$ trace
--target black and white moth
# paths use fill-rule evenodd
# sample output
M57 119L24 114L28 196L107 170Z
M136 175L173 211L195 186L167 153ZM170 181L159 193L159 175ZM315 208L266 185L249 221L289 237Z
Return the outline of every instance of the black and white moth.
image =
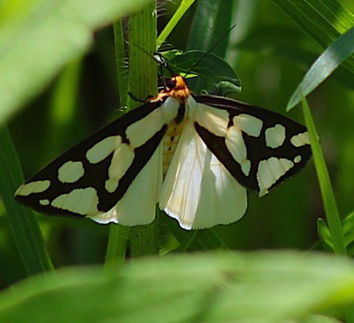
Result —
M244 216L247 206L247 188L257 191L259 196L263 196L286 179L296 174L305 166L311 155L307 129L298 123L277 113L219 96L195 95L189 90L183 77L178 75L172 78L168 85L156 98L129 112L80 143L56 159L34 176L25 182L16 192L16 200L42 213L76 217L88 217L99 223L118 223L129 226L147 224L154 220L156 204L170 216L176 219L183 229L197 229L232 223Z

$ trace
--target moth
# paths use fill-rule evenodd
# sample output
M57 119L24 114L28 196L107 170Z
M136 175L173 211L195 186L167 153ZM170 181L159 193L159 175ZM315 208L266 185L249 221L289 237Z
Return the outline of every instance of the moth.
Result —
M220 224L229 224L241 218L247 210L247 188L256 191L261 197L288 178L296 174L304 167L311 156L311 152L308 132L304 126L280 114L224 97L207 95L196 95L191 92L182 76L174 75L156 97L124 115L66 152L20 186L15 195L17 201L42 213L76 217L87 217L99 223L117 223L130 226L148 224L154 220L156 204L168 215L176 219L181 227L188 230L207 228Z

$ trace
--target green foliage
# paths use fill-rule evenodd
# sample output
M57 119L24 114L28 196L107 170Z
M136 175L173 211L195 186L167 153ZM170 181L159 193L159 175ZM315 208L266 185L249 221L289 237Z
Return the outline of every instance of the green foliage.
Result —
M208 90L210 84L221 87L225 77L237 87L241 78L243 90L236 99L284 113L288 101L300 83L300 97L311 92L308 99L311 110L305 108L306 121L313 119L321 146L317 145L314 160L327 173L322 197L312 161L302 173L262 199L249 194L249 208L243 220L230 225L192 232L181 230L175 221L161 214L159 228L130 230L117 226L101 226L89 221L38 216L14 203L11 196L22 180L21 170L6 128L0 133L1 214L0 239L1 287L12 287L0 293L0 321L12 322L31 319L37 321L106 321L110 320L158 322L181 321L231 321L270 322L294 319L310 322L337 322L332 316L354 322L354 316L347 304L353 303L353 268L350 260L324 255L270 252L266 253L223 253L212 249L275 249L288 248L308 250L321 239L324 251L353 254L354 228L352 195L354 190L354 134L351 130L354 118L353 55L341 64L352 51L353 5L351 1L320 0L314 1L273 0L278 6L262 1L222 1L200 0L183 0L179 12L171 18L178 5L167 2L158 11L169 13L158 18L158 29L162 31L157 43L164 39L185 53L175 57L174 65L187 69L206 51L216 44L233 23L237 26L212 50L219 58L211 55L192 72L207 76L191 79L193 91ZM123 37L126 27L126 19L114 24L114 44L111 27L101 29L110 23L141 9L149 0L84 0L32 0L23 5L20 1L3 1L0 13L0 122L7 122L26 176L33 174L48 161L119 114L115 111L130 101L125 94L129 90L139 97L156 94L156 65L138 46L155 50L156 39L140 37L156 23L154 14L135 24L135 35L128 47L135 60L133 66L125 66L126 48ZM130 245L131 255L149 254L152 248L141 243L149 244L152 232L153 244L160 242L160 254L171 253L183 255L137 260L124 264L125 244L136 233L144 232ZM340 54L329 72L317 67L311 70L314 86L302 79L317 57L323 57L334 48ZM41 275L17 284L28 275L51 269L51 260L56 267L75 266L72 270ZM300 112L293 109L290 116L301 120ZM79 266L84 264L100 264L96 269ZM224 57L237 73L230 71ZM106 271L101 267L106 254ZM195 251L209 251L204 256ZM190 49L202 51L196 55ZM339 216L345 218L341 226Z
M17 17L16 22L3 25L0 37L0 53L1 51L0 68L2 75L0 85L1 99L0 103L2 107L0 117L0 122L4 122L5 118L25 101L31 98L45 88L50 80L61 70L63 66L78 57L88 49L92 43L92 31L109 23L113 20L128 14L151 1L147 0L122 0L118 1L112 0L105 0L104 5L94 0L90 1L82 0L57 0L53 1L35 1L27 8L27 12L20 17Z
M16 238L15 240L25 267L28 274L34 274L42 272L53 268L43 241L39 227L32 210L21 207L16 203L13 197L13 193L17 187L19 181L23 181L23 177L20 169L20 164L6 126L0 127L0 145L2 148L2 152L0 156L0 175L2 180L0 184L1 194L4 204L8 213L8 218L12 232Z
M229 64L228 64L218 56L211 53L207 53L203 51L194 50L190 50L184 53L181 53L177 51L171 51L165 54L164 57L168 57L167 64L173 72L185 76L188 80L188 85L193 89L194 93L198 94L201 92L217 95L232 97L234 97L241 92L241 84L238 76Z
M190 256L184 255L163 258L158 261L154 258L137 260L130 265L111 275L102 275L102 268L77 268L58 271L56 275L52 274L43 275L15 285L11 291L6 291L0 294L0 321L5 322L18 322L32 320L39 322L68 322L111 322L117 320L123 322L282 322L290 319L299 322L340 322L317 314L324 311L335 315L338 306L354 301L354 268L347 260L332 256L303 254L292 252L273 252L248 254L224 252L220 253Z
M308 71L305 77L291 98L287 108L289 110L301 101L302 96L306 96L312 92L316 88L337 68L351 55L354 53L354 27L353 27L341 36L330 46L326 50L315 62ZM350 70L354 75L354 68Z

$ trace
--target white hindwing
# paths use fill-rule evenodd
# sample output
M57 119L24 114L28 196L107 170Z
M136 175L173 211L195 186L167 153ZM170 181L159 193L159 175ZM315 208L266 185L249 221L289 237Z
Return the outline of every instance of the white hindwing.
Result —
M240 185L226 169L223 165L207 147L195 130L194 122L210 123L217 127L228 122L219 114L220 110L211 108L207 111L190 96L186 106L186 114L184 127L180 140L164 181L160 198L160 208L172 217L177 219L182 228L189 229L198 229L210 227L220 224L228 224L234 222L243 216L247 207L247 193L245 188Z

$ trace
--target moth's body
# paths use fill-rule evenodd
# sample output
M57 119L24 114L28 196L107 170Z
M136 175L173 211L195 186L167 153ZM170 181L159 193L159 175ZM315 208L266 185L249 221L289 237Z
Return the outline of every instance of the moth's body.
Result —
M177 219L184 229L203 228L234 222L243 216L247 207L247 188L256 190L261 197L285 179L295 174L304 166L311 155L308 136L305 127L281 115L233 100L215 96L196 96L192 95L182 76L175 76L164 90L155 98L107 126L58 158L19 188L16 194L17 200L42 212L69 216L88 217L100 223L114 222L129 225L147 224L154 220L156 203L170 216Z

